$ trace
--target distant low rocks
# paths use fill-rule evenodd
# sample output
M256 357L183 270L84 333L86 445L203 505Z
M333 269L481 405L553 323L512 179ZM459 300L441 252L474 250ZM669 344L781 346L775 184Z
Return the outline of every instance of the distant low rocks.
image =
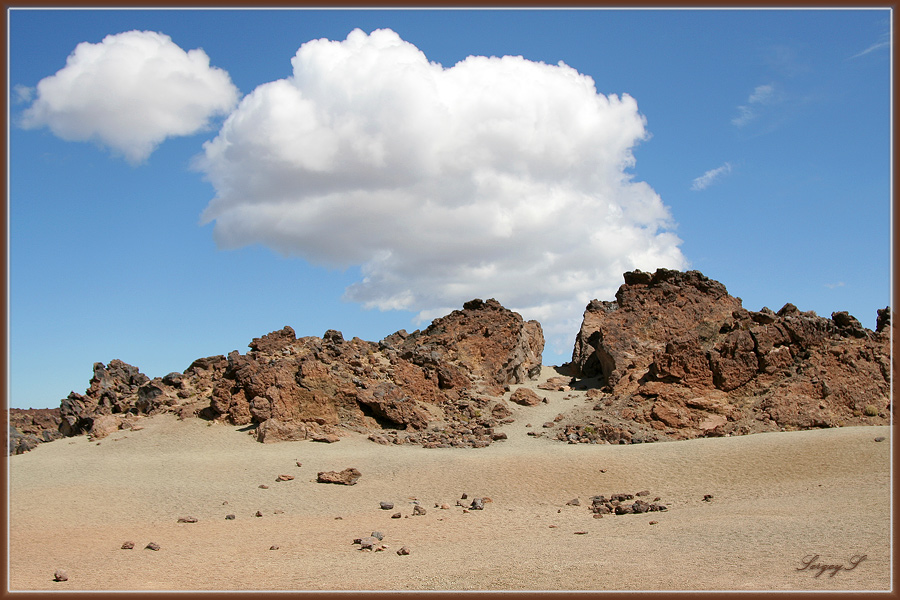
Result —
M603 495L592 496L589 509L595 516L614 515L640 514L650 512L665 512L669 508L664 504L658 503L658 497L652 503L635 497L650 494L646 490L635 494L619 493L611 494L609 498Z

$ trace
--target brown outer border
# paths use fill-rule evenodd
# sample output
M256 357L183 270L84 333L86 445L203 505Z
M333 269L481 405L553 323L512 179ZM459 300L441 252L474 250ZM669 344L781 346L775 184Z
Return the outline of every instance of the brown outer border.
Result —
M3 3L2 28L2 46L4 58L8 58L8 9L13 8L45 7L76 8L81 6L170 8L191 7L299 7L403 8L432 7L469 8L495 7L502 8L570 8L612 7L623 8L678 8L711 7L735 8L780 7L801 8L876 7L896 9L897 2L882 0L866 1L860 4L830 0L815 2L808 0L781 2L774 0L756 0L731 3L704 0L679 3L672 0L645 1L632 3L612 0L568 0L557 5L547 0L494 0L482 3L465 0L384 0L340 0L336 2L305 0L267 0L258 4L245 0L194 0L187 2L172 0L144 0L134 3L110 0L93 0L89 2L25 0L8 0ZM600 597L642 600L652 598L684 598L697 595L707 598L762 598L775 593L780 598L811 598L817 596L830 598L898 597L895 579L897 571L896 555L893 556L892 592L837 593L821 592L552 592L219 592L139 592L83 593L47 592L8 593L8 546L0 558L0 597L50 599L68 596L139 599L159 598L188 599L259 597L283 598L287 596L333 600L357 600L361 595L371 600L387 600L399 597L439 600L477 599L504 600L591 599ZM6 119L4 123L5 142L1 170L3 177L4 210L0 212L2 289L1 296L3 345L0 349L0 399L7 421L4 425L4 448L8 448L8 364L9 340L8 303L8 161L8 60L4 59L0 68L7 90L0 101ZM0 516L3 534L8 542L7 460L3 460L0 471L3 483L3 510ZM900 211L891 210L892 298L897 296L898 284L894 274L897 258L892 235L900 221ZM892 112L897 59L897 48L892 45ZM893 466L897 449L892 440L892 486L896 484L893 476ZM892 117L891 150L893 159L895 124ZM892 209L896 207L892 180ZM892 337L892 356L896 340ZM894 543L896 547L896 532L892 531ZM892 498L897 490L893 486ZM894 363L892 373L897 373Z

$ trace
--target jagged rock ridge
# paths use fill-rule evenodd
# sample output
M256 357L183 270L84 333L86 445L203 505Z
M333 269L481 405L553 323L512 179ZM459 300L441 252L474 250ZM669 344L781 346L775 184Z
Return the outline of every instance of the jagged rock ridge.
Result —
M152 379L120 360L94 364L94 375L85 394L72 393L60 403L58 431L67 436L87 433L98 439L117 429L131 427L136 416L175 411L182 418L194 416L252 426L260 442L305 439L346 429L365 432L387 429L408 431L407 435L394 441L437 445L487 446L493 439L492 402L507 384L522 382L539 374L544 341L541 327L491 300L471 300L461 309L434 321L426 330L409 333L402 330L377 343L354 338L346 341L340 331L328 330L323 337L298 337L290 326L250 341L249 352L207 357L195 361L183 372Z
M482 447L508 436L497 428L512 422L516 405L528 410L542 401L530 388L512 389L539 376L544 341L540 325L502 307L496 300L474 300L418 332L399 331L376 343L344 336L331 329L321 337L300 337L289 326L250 341L249 351L196 359L185 371L151 379L123 361L95 364L93 378L84 394L73 393L48 413L11 412L10 453L22 452L63 435L89 434L97 440L116 430L134 427L141 416L170 411L182 418L197 416L244 426L261 442L313 439L332 441L347 430L365 433L378 444L414 443L429 447ZM654 273L628 272L613 301L593 301L587 306L569 366L570 377L555 377L537 388L571 390L590 402L560 415L551 424L558 439L572 443L631 443L819 427L890 423L890 308L879 310L876 331L868 330L846 312L834 312L829 320L787 304L780 310L746 311L722 284L694 271L682 272L660 269Z
M593 300L587 307L575 345L571 367L576 379L589 380L602 422L592 428L573 422L559 434L561 439L589 438L610 441L649 441L858 424L888 424L891 410L890 308L879 310L877 331L868 330L846 312L834 312L830 320L787 304L776 313L766 307L756 313L742 308L740 299L730 296L723 285L695 271L682 272L660 269L653 274L637 271L627 273L614 302Z

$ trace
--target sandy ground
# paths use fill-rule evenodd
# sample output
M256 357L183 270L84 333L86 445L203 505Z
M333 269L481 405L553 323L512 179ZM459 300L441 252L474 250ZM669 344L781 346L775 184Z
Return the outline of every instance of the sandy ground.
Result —
M891 588L891 427L858 427L624 446L571 444L526 435L580 399L543 391L551 403L515 409L517 421L504 427L510 438L482 449L429 449L374 444L356 433L330 445L310 441L263 445L235 427L161 415L143 420L143 431L121 431L97 443L82 437L60 440L9 459L9 590L886 590ZM590 496L643 491L670 508L665 512L592 518ZM314 483L318 471L357 467L363 474L356 486ZM360 551L352 540L381 530L387 551ZM464 512L456 502L463 495L491 498L483 511ZM803 569L804 564L843 565L838 572ZM52 581L55 569L67 571L67 582ZM412 517L414 499L427 514ZM293 481L275 482L280 473L296 476ZM395 510L380 510L380 501L394 502ZM176 523L183 516L196 517L197 523ZM127 539L135 543L133 551L120 548ZM144 549L149 542L157 542L160 551ZM395 553L406 545L410 555ZM566 505L577 497L581 506Z

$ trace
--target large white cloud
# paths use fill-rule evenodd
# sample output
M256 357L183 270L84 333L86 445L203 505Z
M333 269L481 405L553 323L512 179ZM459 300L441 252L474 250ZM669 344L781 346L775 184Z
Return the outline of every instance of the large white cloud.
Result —
M210 117L230 112L238 102L239 94L226 71L210 66L210 59L203 50L196 49L186 52L164 34L145 31L131 31L105 37L98 45L86 42L77 45L63 69L39 82L35 101L23 114L22 125L26 127L48 126L55 135L67 140L95 140L119 152L132 163L142 162L167 137L190 135L208 126Z
M422 319L434 317L475 297L493 297L527 317L541 320L550 339L569 349L585 305L592 297L611 298L627 269L683 268L686 264L667 209L648 184L634 181L626 170L634 164L632 148L647 136L644 120L633 97L599 94L592 79L561 63L554 66L514 57L470 57L448 69L429 61L422 52L390 30L352 31L345 41L314 40L302 45L293 59L293 77L261 85L241 101L214 140L207 142L197 164L217 190L202 219L214 223L214 237L221 247L232 248L255 243L320 264L339 267L361 265L363 279L347 289L346 297L372 308L418 310Z

